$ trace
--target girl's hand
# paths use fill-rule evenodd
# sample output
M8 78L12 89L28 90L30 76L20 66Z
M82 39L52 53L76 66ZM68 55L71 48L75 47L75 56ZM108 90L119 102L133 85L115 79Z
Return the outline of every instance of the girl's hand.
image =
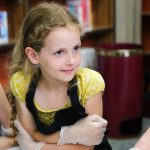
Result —
M40 150L40 148L45 144L42 142L35 142L31 136L23 127L19 121L20 120L15 120L15 126L18 130L17 138L19 146L20 146L22 150Z
M71 144L82 144L87 146L91 146L100 144L104 136L104 132L106 131L107 121L100 117L101 116L95 115L90 115L85 118L81 119L78 121L73 125L69 126L65 126L61 128L60 134L60 138L58 142L58 145Z

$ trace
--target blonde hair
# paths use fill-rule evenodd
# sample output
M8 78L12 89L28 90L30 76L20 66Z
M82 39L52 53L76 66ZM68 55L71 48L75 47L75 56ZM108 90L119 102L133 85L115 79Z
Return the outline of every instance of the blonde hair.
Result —
M38 67L30 62L24 51L26 47L32 47L36 52L40 52L41 48L44 46L44 42L43 42L46 37L53 29L61 27L66 27L70 25L76 26L80 31L80 26L78 20L70 13L66 9L63 5L56 3L52 3L42 2L30 10L25 17L22 25L20 29L17 37L17 41L13 51L12 50L10 65L9 63L10 78L15 72L22 71L23 71L24 75L28 75L32 76L38 74L39 77L40 70ZM13 106L12 113L12 117L11 119L12 123L15 117L16 111L14 106L14 102L15 100L13 95L11 93L10 97L10 101L12 108ZM13 124L12 127L14 127Z

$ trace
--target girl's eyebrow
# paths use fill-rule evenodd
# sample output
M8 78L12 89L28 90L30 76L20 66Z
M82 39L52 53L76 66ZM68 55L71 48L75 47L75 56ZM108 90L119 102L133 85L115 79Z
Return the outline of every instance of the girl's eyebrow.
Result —
M66 47L59 47L51 50L54 51L58 51L56 50L66 49ZM74 46L72 47L77 46L81 46L81 42L79 43L74 44Z

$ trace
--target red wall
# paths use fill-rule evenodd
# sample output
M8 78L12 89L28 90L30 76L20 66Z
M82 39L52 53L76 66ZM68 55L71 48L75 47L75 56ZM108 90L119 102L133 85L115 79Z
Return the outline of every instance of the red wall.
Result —
M4 85L8 83L8 73L6 67L7 58L6 54L2 55L1 53L0 58L0 83L2 83Z

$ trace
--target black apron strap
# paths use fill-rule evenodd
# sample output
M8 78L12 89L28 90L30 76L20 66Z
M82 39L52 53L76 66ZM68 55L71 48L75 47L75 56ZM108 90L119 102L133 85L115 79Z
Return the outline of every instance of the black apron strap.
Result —
M70 98L72 106L72 107L76 108L74 107L78 107L79 104L80 106L80 104L77 92L78 92L77 82L75 77L70 81L69 85L70 85L67 91L67 95L71 97Z
M36 113L34 107L34 101L33 101L36 89L37 85L37 81L36 81L32 79L30 83L28 91L26 95L26 105L29 110L33 115L34 117Z
M76 77L75 77L69 82L70 86L67 91L67 93L70 97L71 102L72 106L72 107L76 113L80 115L82 117L80 118L85 117L88 115L85 113L85 111L84 107L80 104L80 102L78 94L78 90L77 81Z

